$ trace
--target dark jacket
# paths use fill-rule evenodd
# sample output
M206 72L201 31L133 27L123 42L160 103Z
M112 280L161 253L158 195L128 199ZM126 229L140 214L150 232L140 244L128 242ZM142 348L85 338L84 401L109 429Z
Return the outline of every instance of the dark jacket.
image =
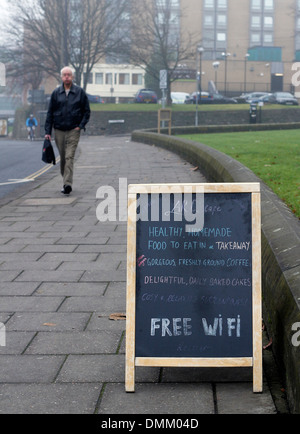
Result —
M80 126L80 129L84 129L90 118L90 105L85 91L77 85L72 84L68 97L66 94L63 84L54 91L51 96L45 126L45 135L51 135L52 127L59 130L68 131Z

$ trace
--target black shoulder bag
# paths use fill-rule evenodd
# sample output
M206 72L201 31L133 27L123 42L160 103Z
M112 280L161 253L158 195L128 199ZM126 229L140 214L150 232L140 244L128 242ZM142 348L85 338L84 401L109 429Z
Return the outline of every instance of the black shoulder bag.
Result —
M42 153L42 161L48 164L54 163L52 164L55 165L56 165L56 160L53 148L50 140L49 139L45 139L44 141Z

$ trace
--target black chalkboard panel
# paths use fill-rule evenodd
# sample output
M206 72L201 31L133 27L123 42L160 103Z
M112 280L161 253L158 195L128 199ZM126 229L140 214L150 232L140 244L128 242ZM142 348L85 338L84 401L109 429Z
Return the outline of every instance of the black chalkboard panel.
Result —
M135 357L202 358L230 358L253 357L252 314L252 216L251 193L210 193L204 195L204 225L202 230L186 232L185 202L178 204L174 195L170 195L170 210L169 221L164 221L163 214L162 194L158 195L159 216L155 221L140 219L136 224L136 296ZM143 203L150 215L153 204L152 195L148 194L143 197ZM196 203L194 194L191 204ZM138 213L142 213L146 210L138 209ZM181 212L181 219L177 217Z

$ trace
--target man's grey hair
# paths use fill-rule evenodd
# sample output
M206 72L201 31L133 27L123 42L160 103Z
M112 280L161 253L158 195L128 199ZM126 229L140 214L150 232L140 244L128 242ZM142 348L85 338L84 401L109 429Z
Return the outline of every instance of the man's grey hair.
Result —
M67 70L71 71L72 75L73 76L74 76L74 72L73 69L67 66L65 68L64 66L61 70L61 76L62 76L64 71Z

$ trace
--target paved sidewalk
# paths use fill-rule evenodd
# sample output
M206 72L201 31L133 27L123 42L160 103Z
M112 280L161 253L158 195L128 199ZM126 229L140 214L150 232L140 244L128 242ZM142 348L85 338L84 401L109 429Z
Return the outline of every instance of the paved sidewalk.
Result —
M96 209L100 201L96 197L97 188L106 184L118 190L119 178L128 178L128 183L205 182L199 171L193 171L191 166L173 154L155 147L130 142L130 137L84 137L81 142L81 152L76 163L74 191L70 197L61 196L61 179L58 168L54 168L35 188L0 208L0 321L6 324L7 346L0 348L0 413L28 413L150 414L176 414L253 413L276 414L276 409L266 381L263 394L252 394L252 372L246 369L229 371L201 369L137 368L136 393L126 395L124 385L125 357L125 321L114 321L108 318L113 313L126 311L126 222L101 223L97 220Z

